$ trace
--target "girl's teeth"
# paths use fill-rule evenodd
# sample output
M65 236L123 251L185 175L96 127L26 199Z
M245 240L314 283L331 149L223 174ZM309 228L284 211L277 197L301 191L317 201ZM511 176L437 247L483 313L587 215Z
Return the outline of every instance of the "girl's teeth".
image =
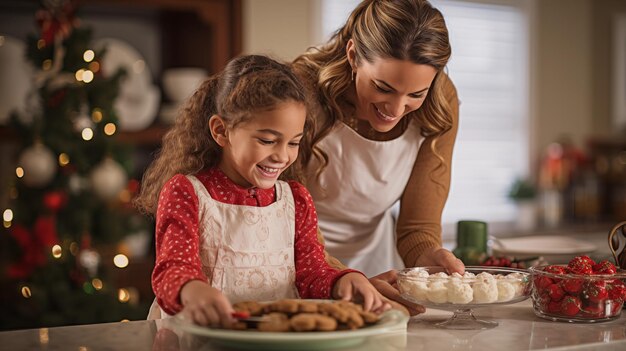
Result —
M271 173L275 173L279 171L279 169L274 168L270 168L262 166L259 166L260 168L266 172Z

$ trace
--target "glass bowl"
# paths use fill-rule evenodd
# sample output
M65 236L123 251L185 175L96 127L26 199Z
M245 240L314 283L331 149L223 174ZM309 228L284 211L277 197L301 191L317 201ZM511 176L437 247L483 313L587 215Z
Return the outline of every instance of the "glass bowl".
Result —
M566 273L557 272L553 267L567 267L558 265L531 267L532 281L532 290L531 297L535 314L540 317L555 321L589 323L609 321L616 319L620 316L626 294L626 271L621 270L614 274L598 274L594 275Z
M473 310L475 308L516 303L528 299L530 292L530 273L524 269L478 266L466 266L464 276L457 273L448 275L443 267L433 266L429 267L418 267L404 269L398 273L398 286L401 296L406 300L431 308L453 311L453 317L435 324L436 327L451 329L486 329L496 327L498 322L475 318Z

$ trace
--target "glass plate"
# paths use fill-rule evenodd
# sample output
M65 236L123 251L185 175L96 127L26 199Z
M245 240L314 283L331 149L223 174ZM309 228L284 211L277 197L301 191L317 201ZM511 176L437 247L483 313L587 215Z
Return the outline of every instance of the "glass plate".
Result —
M199 336L207 337L213 342L220 345L239 349L258 350L324 350L348 347L359 345L368 337L386 333L396 332L405 330L409 317L397 310L390 310L383 313L380 319L376 324L356 330L345 330L329 332L286 332L282 333L276 332L240 331L233 330L217 329L195 325L178 316L173 318L174 327L188 333Z
M448 278L424 277L419 277L411 275L416 271L424 271L432 275L433 274L446 271L443 267L430 266L432 267L422 267L408 268L399 272L398 277L398 283L400 286L401 296L407 300L431 308L452 311L453 315L448 319L441 321L436 321L435 326L440 328L464 330L487 329L493 328L499 325L497 321L488 320L476 317L474 313L473 309L482 307L486 307L511 304L523 301L529 298L530 290L530 274L527 270L523 269L483 266L466 266L465 270L474 274L478 274L484 272L496 275L506 275L512 273L519 273L523 276L515 280L521 284L521 294L514 297L506 301L497 301L486 303L478 303L472 302L464 304L450 303L436 303L423 298L417 298L403 289L403 285L411 282L428 283L429 279L442 282L447 284ZM478 278L465 279L468 284L472 284L478 280Z

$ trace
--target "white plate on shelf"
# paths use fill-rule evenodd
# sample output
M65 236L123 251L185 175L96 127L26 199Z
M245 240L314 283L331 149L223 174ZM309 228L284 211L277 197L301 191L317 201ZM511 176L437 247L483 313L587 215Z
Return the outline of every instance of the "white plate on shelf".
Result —
M374 325L355 330L346 330L327 332L272 332L244 331L217 329L195 325L177 316L172 321L175 327L192 335L208 337L214 343L236 349L259 350L331 350L363 344L366 338L387 333L392 335L401 331L406 331L408 316L397 310L390 310L383 313L380 320Z
M102 60L102 71L104 76L108 77L114 74L121 68L126 68L127 75L122 79L119 94L114 105L117 112L120 129L126 131L136 131L144 129L152 123L157 115L161 98L160 90L152 84L152 77L148 66L139 52L129 44L121 40L112 38L104 38L95 42L94 47L99 50L106 47L106 52Z
M576 255L591 253L597 250L596 245L588 242L575 239L565 236L529 236L510 238L499 238L495 239L492 248L494 254L501 255L508 255L528 257L529 256L540 256L567 255L572 257Z
M26 58L26 44L20 40L12 37L0 34L0 125L7 124L9 121L11 113L16 112L22 117L26 117L27 107L36 102L28 95L34 92L35 87L34 68Z

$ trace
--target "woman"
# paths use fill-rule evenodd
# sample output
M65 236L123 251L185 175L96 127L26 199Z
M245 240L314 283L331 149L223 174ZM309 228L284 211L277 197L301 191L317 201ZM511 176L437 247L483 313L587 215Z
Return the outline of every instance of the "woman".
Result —
M311 50L294 61L294 67L312 92L317 123L312 155L305 155L299 160L307 166L307 185L314 199L327 251L343 264L372 275L395 268L431 265L443 265L450 271L464 272L464 265L453 254L441 246L441 216L449 190L452 152L458 126L458 101L455 88L443 70L449 59L451 52L446 25L441 13L424 0L366 0L355 8L342 28L321 48ZM388 297L398 301L397 291L393 287L396 271L390 271L371 280ZM394 206L399 200L399 214L394 217Z

